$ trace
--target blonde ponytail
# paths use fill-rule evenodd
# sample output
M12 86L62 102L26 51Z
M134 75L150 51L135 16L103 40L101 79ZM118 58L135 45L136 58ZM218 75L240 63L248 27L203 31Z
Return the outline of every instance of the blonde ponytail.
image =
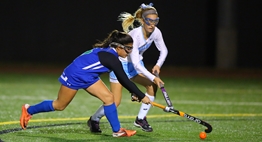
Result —
M130 14L131 13L124 12L120 14L118 18L118 21L122 21L122 25L123 31L126 31L124 32L128 33L130 28L133 29L134 25L133 24L135 20L135 17Z

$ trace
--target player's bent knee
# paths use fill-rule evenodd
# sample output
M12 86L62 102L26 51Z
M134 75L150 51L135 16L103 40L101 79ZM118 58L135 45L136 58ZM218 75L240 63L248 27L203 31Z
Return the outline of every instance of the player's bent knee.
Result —
M62 111L67 107L65 106L60 106L59 107L55 107L53 108L57 111Z
M115 101L116 106L118 107L119 106L121 102Z
M56 100L53 102L53 106L54 110L59 111L63 111L67 106L67 105Z
M105 103L103 104L109 104L107 105L114 103L114 96L111 94L106 94L108 95L104 95L103 98L100 99Z

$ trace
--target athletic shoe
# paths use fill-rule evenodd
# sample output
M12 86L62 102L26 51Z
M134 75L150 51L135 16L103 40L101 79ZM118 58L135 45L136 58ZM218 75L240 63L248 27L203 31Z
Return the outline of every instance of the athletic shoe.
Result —
M114 137L130 137L136 134L136 131L134 130L127 130L123 128L119 128L121 129L117 132L115 132L111 135Z
M143 119L138 119L138 117L136 117L136 119L134 123L135 126L138 127L142 128L142 130L148 132L152 132L153 131L152 127L148 124L146 117Z
M25 130L27 126L28 122L31 118L32 117L27 111L27 109L31 106L28 104L26 104L22 106L22 113L20 119L20 126L23 127L21 128Z
M99 121L97 121L91 120L92 115L87 122L88 127L90 127L90 131L94 133L101 133L102 132L99 126Z

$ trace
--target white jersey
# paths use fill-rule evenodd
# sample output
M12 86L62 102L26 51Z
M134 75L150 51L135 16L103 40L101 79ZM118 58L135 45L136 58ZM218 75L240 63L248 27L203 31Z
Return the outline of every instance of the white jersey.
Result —
M143 53L149 48L153 41L160 52L160 55L156 63L156 66L157 64L160 68L162 66L167 56L168 52L167 48L164 42L161 31L156 27L148 39L145 39L143 35L142 28L142 26L139 27L132 30L128 33L133 39L133 49L129 56L127 58L123 58L119 57L120 61L123 62L131 62L138 73L141 73L153 82L155 76L150 72L142 65L141 65L140 61L143 60Z

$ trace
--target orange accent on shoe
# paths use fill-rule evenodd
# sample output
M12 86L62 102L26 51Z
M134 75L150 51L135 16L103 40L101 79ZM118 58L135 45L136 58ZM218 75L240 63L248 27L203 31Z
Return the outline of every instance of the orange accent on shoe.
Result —
M32 117L27 111L27 109L30 107L28 106L30 105L26 104L22 106L22 113L20 119L20 126L23 127L21 128L25 130L27 126L28 122L31 118Z
M113 137L130 137L136 134L136 131L134 130L127 130L123 128L119 128L121 129L117 132L115 133L113 133Z
M126 133L128 137L130 137L136 134L136 130L125 130Z

